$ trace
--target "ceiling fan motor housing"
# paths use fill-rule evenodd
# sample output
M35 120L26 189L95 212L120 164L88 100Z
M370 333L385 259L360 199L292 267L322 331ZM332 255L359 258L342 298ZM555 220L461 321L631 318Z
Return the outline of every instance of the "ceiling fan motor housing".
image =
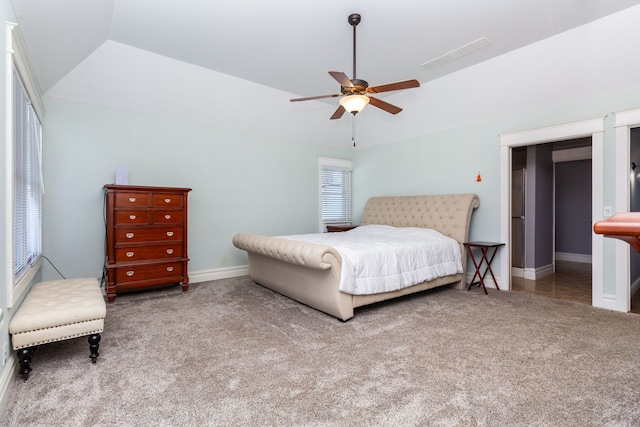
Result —
M359 79L351 79L351 83L353 84L353 87L347 87L341 86L341 92L346 95L351 94L364 94L369 86L367 82L363 80Z

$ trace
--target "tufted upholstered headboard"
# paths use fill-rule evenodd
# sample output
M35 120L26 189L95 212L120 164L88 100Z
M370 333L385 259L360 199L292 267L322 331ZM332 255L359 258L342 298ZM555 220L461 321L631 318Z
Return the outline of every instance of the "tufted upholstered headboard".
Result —
M460 243L467 241L470 220L473 209L479 207L479 197L475 194L469 193L467 194L453 194L377 197L373 197L368 200L363 210L361 225L380 224L401 227L411 227L432 228L454 239Z

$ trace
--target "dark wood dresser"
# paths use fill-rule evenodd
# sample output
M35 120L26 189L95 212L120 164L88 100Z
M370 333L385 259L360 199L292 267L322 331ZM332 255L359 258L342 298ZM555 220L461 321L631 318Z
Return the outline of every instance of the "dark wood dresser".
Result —
M106 251L107 295L109 302L115 302L116 294L122 291L174 283L181 283L184 291L188 290L187 215L187 199L190 188L157 187L124 185L105 185L106 209Z

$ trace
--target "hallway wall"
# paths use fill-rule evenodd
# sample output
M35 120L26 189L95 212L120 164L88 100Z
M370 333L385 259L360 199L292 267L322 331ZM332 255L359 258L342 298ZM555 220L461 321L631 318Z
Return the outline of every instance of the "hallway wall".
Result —
M591 189L592 183L591 176L592 160L579 160L575 161L559 162L555 163L555 253L566 254L591 255L592 251L591 233L592 221L591 215L592 193ZM579 256L575 259L565 259L571 261L579 261Z

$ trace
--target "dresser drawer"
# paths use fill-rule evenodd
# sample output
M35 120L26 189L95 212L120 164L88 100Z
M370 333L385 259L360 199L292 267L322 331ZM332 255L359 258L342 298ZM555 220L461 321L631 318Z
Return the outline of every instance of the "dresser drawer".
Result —
M164 224L183 223L183 211L179 210L153 210L153 224Z
M116 210L115 213L115 225L130 224L149 224L149 210Z
M166 263L151 265L127 267L120 267L116 268L116 282L129 282L142 281L154 279L159 279L183 276L182 266L182 262L175 262L171 263Z
M153 198L153 207L183 207L183 196L178 194L160 193L154 193Z
M115 244L138 243L165 241L182 241L183 237L183 227L159 226L156 227L117 227L115 233Z
M149 260L175 258L180 258L183 256L182 251L182 245L180 243L173 245L167 245L147 246L133 247L117 248L115 258L117 263L145 260Z
M119 192L115 194L115 207L149 207L151 198L149 193L139 192Z

